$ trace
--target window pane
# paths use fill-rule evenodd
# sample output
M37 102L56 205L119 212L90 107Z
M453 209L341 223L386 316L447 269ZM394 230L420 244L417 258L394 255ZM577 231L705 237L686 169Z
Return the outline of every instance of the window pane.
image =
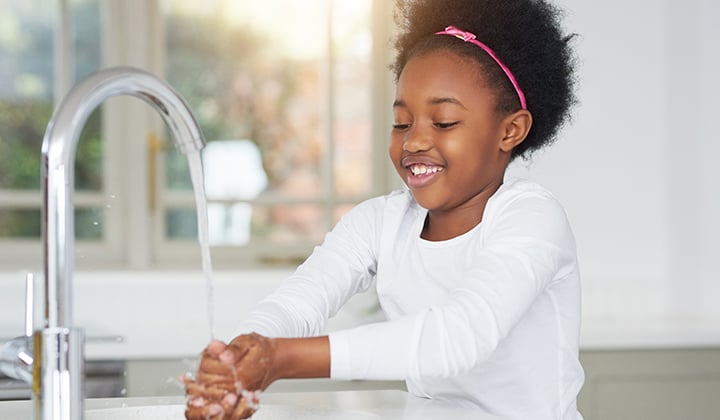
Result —
M0 237L15 238L41 238L41 210L37 209L17 209L9 210L0 208ZM104 214L102 209L94 208L75 209L75 230L76 238L87 240L95 240L102 239L102 228L104 220Z
M25 210L26 209L10 210L0 208L0 237L27 238L40 238L41 234L41 213L39 209Z
M184 190L188 191L192 191L192 184L187 157L186 157L180 153L173 147L170 141L166 149L163 154L165 165L165 173L164 184L166 189L172 191L180 191Z
M326 150L326 81L327 12L325 7L308 7L302 2L290 0L273 0L269 2L220 2L171 0L167 2L166 28L167 50L167 78L187 99L195 113L208 140L247 140L256 144L262 158L262 165L268 180L266 192L287 196L318 197L322 190L323 157ZM177 187L177 173L168 173L168 187ZM168 161L168 169L182 165ZM285 10L281 15L270 10ZM284 28L280 32L269 28Z
M0 155L0 188L11 189L39 189L41 142L53 109L54 77L54 28L58 18L55 7L48 7L47 1L5 0L3 12L0 16ZM97 0L75 1L70 4L74 24L72 29L76 55L75 66L77 78L83 78L99 68L100 54L99 6ZM76 172L76 185L78 189L97 190L101 188L101 150L99 113L95 113L90 119L78 145Z
M168 209L165 213L165 234L168 239L190 239L197 240L198 235L197 222L197 214L195 209L174 208L172 209Z
M167 78L188 100L209 142L203 153L206 190L209 200L210 233L212 245L241 245L249 242L277 244L314 243L320 241L333 222L324 203L333 197L359 200L371 194L371 154L371 0L320 0L311 6L294 0L268 0L261 2L234 2L195 0L168 0L166 6ZM165 156L165 189L170 190L190 190L186 159L173 150ZM170 209L166 227L171 236L183 232L190 222ZM282 204L298 199L317 200L314 204ZM250 204L254 200L279 204ZM174 229L172 223L183 224ZM284 10L281 15L272 10Z
M78 82L99 69L101 62L101 49L100 4L99 0L72 0L70 6L74 55L73 53L74 82ZM78 141L75 163L75 185L77 190L92 191L101 191L103 187L102 154L103 147L101 135L102 124L100 107L90 115Z
M3 12L0 16L0 189L11 190L39 190L41 171L41 144L48 123L52 115L54 98L55 30L59 20L57 3L37 0L3 0ZM67 62L75 68L75 76L80 79L97 70L100 62L100 17L98 0L75 0L69 3L73 27L69 28L73 38L75 57ZM75 183L77 190L99 191L102 187L102 152L100 111L96 111L90 117L81 135L76 154ZM16 210L0 210L4 212L0 230L0 237L39 237L40 209ZM99 226L78 231L79 238L98 238L102 236Z
M77 239L90 240L100 240L103 236L104 214L103 209L97 208L84 208L75 210L75 235Z
M101 134L102 113L101 111L102 107L98 107L89 117L78 141L75 160L75 186L77 190L101 192L103 185L103 169L102 171L103 158L102 154L103 148L103 144Z
M48 7L47 2L40 0L14 0L3 2L3 11L0 15L0 189L39 189L41 140L52 112L54 36L54 26L56 18L55 7Z
M251 241L272 243L282 245L291 245L307 243L319 243L327 232L323 209L319 205L313 204L280 205L266 206L243 203L211 203L208 206L209 237L211 246L226 245L246 245ZM174 208L166 211L165 217L166 221L165 232L168 239L197 239L197 214L194 208Z
M371 192L372 171L371 152L371 84L372 80L371 67L372 38L371 29L371 0L335 0L333 12L334 101L333 141L335 149L334 170L334 186L337 196L356 198L369 196Z
M252 234L254 238L277 244L286 245L301 243L308 243L315 244L321 242L327 230L327 224L324 210L317 204L299 204L296 205L253 206L251 221Z

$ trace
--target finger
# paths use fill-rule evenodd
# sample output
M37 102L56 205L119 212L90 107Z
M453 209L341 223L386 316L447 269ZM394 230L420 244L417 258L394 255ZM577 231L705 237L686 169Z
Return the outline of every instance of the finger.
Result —
M186 420L204 420L204 416L202 408L187 406L185 412L185 416Z
M224 375L232 375L233 371L232 366L229 366L223 362L219 359L212 357L203 357L200 362L200 365L197 372L201 372L209 374Z
M202 398L208 402L212 402L221 401L228 392L228 390L222 388L216 387L208 387L202 384L195 383L191 383L186 386L186 394L192 399L198 398ZM233 387L230 391L234 391Z
M178 376L179 381L184 385L195 382L195 380L189 375L191 374L185 374Z
M224 375L211 374L203 372L198 372L198 377L196 382L208 387L219 387L230 391L235 389L235 380L234 375L230 376Z
M218 416L218 414L211 415L208 407L193 407L187 406L185 412L185 418L188 420L222 420L222 416Z
M227 365L234 365L237 360L236 352L231 349L226 349L218 355L218 360Z
M233 340L231 340L227 347L230 348L248 348L258 344L260 342L267 340L267 338L255 333L236 336Z
M243 419L251 416L258 410L259 406L259 399L260 391L245 391L247 390L241 392L240 399L232 416L232 420L239 419Z
M241 398L240 402L237 405L231 416L231 420L236 420L245 419L251 416L255 413L257 406L253 404L249 404L246 398Z
M208 345L205 350L207 352L211 355L213 356L217 356L225 350L227 346L225 343L219 340L213 339Z
M225 411L221 404L215 403L207 406L204 411L206 419L216 420L215 419L219 420L223 420L225 413Z
M228 354L224 354L223 357L224 358L234 357L234 362L240 360L245 357L249 349L255 344L252 340L248 340L245 336L238 336L227 346L225 352L232 353L232 357Z
M225 413L229 415L234 412L236 405L238 401L238 396L233 393L229 393L225 395L220 403L223 408Z

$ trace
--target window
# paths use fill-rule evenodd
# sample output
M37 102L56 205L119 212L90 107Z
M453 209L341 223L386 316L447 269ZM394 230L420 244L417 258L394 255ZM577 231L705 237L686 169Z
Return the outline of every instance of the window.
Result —
M0 26L0 72L6 73L0 81L0 250L9 263L40 263L40 143L54 103L73 84L101 67L128 65L144 68L163 77L187 99L208 141L203 156L213 258L217 266L295 262L305 257L344 212L362 199L388 191L394 184L386 151L390 112L387 30L391 14L389 3L378 0L325 0L310 7L292 0L268 0L261 2L186 0L104 2L96 0L74 0L48 9L40 1L12 0ZM79 268L103 265L138 268L199 262L195 206L186 159L174 150L163 123L151 108L134 98L111 98L91 116L79 142L76 163L76 264Z
M23 1L6 1L0 24L0 237L2 249L7 247L17 251L8 253L14 259L19 256L21 260L36 261L40 251L37 240L41 235L40 156L42 138L53 109L53 98L64 93L69 85L100 68L99 21L99 7L97 1L72 1L66 11L46 6L45 2L39 0ZM76 206L76 235L79 240L97 241L102 235L100 228L103 213L97 195L103 189L101 125L100 110L89 118L78 145L75 178L77 191ZM56 32L57 22L65 22L65 27ZM83 22L74 25L69 22Z

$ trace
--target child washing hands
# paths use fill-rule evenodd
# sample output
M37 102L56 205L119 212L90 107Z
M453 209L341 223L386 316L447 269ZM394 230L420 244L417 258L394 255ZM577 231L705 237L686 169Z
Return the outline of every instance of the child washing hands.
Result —
M257 394L277 379L323 377L338 379L404 380L412 396L437 399L511 420L582 420L575 401L585 378L578 357L580 318L580 281L574 237L563 207L551 193L534 182L504 177L508 164L517 157L525 158L553 142L573 103L573 65L568 36L562 35L559 10L544 0L397 0L398 35L396 41L394 118L388 154L407 189L365 201L348 212L302 265L250 313L238 334L227 346L215 341L204 350L196 380L187 380L188 419L240 419L251 415L257 407ZM324 335L325 322L353 295L367 290L374 284L386 320Z

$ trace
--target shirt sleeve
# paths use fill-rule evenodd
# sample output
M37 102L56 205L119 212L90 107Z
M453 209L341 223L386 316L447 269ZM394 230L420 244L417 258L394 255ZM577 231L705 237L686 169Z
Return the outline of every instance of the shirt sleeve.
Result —
M564 210L556 200L546 195L531 193L495 207L484 215L481 246L468 252L462 281L449 293L446 301L396 320L330 333L331 355L331 377L339 379L407 379L454 376L468 371L480 362L489 358L499 343L520 320L543 290L576 269L575 244Z
M322 245L315 248L310 257L271 294L259 302L244 321L235 334L254 332L271 337L304 337L317 336L323 332L327 320L335 315L350 297L369 288L374 278L376 261L375 252L377 217L382 205L382 198L377 198L360 204L348 212L326 236Z

